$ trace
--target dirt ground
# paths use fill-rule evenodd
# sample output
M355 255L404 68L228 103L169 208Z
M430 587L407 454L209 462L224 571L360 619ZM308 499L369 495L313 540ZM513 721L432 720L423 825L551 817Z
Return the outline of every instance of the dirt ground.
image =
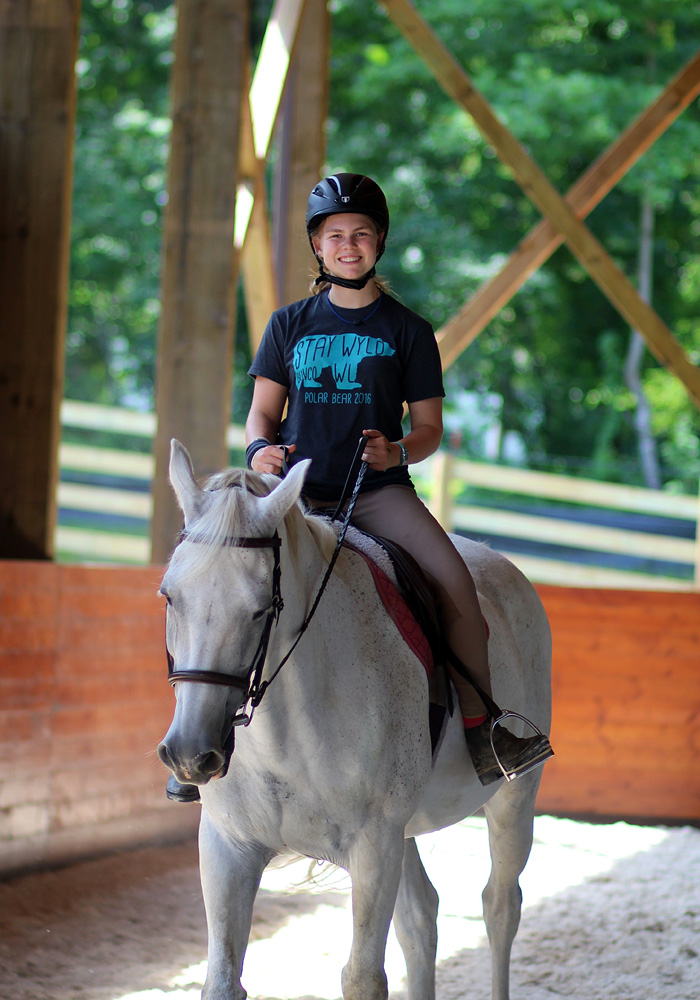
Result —
M512 961L512 1000L550 1000L557 996L588 1000L697 1000L700 995L700 829L612 825L602 826L538 816L532 856L522 879L525 907ZM0 1000L197 1000L206 968L206 929L198 877L196 844L188 844L126 852L47 873L19 877L0 884ZM305 864L267 873L258 900L243 981L252 997L282 1000L332 1000L340 995L338 975L348 953L351 929L347 878L336 872L314 892L293 887L307 870ZM474 817L445 832L419 841L424 863L440 895L438 974L438 1000L487 1000L489 993L488 951L480 911L480 894L488 874L488 851L483 819ZM393 998L404 998L403 962L392 934L388 943L387 966Z

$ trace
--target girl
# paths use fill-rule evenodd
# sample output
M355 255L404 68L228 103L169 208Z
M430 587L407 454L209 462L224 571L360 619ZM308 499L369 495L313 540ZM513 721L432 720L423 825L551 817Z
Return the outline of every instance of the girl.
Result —
M322 179L309 196L306 221L308 237L320 269L311 296L273 313L249 373L255 378L254 395L246 426L247 464L257 472L281 474L285 460L313 459L305 486L305 501L319 509L333 508L341 496L349 464L361 435L366 439L362 457L368 466L353 515L353 523L361 529L399 543L418 561L431 583L448 643L484 692L491 693L485 629L472 577L450 539L417 496L408 473L409 462L419 462L436 451L442 439L442 368L431 325L395 300L375 276L375 265L384 252L390 219L384 195L374 180L359 174L341 173ZM451 671L464 722L466 739L478 777L484 785L503 776L491 748L491 720L477 691L455 670ZM519 775L544 762L553 753L546 736L518 738L499 725L494 731L495 750L508 773ZM402 435L403 402L408 405L410 432Z

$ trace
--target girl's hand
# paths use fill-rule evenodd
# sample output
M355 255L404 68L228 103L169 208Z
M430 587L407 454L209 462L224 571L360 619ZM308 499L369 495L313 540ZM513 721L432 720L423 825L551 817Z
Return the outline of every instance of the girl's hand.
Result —
M399 464L400 458L400 448L396 444L391 442L379 431L375 429L369 429L362 432L366 440L362 458L372 470L382 472Z
M270 473L276 475L281 473L285 459L285 448L290 453L296 450L296 444L291 444L284 447L273 445L269 445L257 451L252 458L251 465L254 471L261 473Z

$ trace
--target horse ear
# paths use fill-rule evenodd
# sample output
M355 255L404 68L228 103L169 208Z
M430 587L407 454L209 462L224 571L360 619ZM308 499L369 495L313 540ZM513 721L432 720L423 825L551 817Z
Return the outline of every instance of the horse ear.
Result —
M185 517L185 527L191 524L199 515L202 509L204 494L195 480L192 462L188 450L174 437L171 441L171 451L169 469L169 476L180 507Z
M261 514L261 527L264 534L271 534L300 497L305 478L312 461L307 459L293 465L287 475L269 495L260 499L256 505Z

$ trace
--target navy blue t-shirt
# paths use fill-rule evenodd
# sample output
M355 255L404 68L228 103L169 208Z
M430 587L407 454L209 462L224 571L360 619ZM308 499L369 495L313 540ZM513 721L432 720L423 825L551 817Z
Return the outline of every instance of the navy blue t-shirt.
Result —
M441 364L435 336L429 323L384 292L379 300L361 309L342 309L329 303L326 291L286 306L272 314L249 374L263 376L288 388L288 410L279 430L279 443L298 445L290 460L313 459L305 487L306 494L315 500L338 500L363 429L378 428L391 442L402 437L403 404L444 396ZM394 467L382 473L368 470L363 481L363 491L393 484L411 485L406 467Z

